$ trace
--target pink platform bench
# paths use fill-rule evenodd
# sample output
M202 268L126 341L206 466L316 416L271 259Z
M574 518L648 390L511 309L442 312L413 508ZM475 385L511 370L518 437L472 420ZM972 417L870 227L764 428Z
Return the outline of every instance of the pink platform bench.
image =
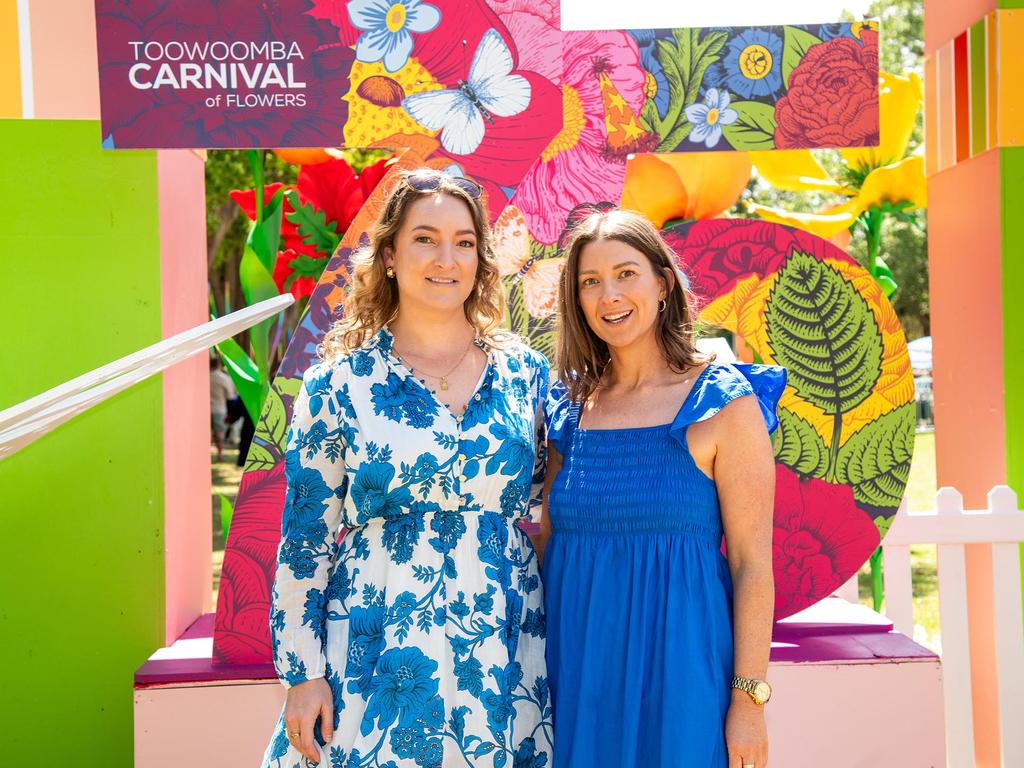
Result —
M831 768L853 768L858 766L916 768L945 765L941 666L937 655L893 630L891 621L863 606L851 604L839 598L829 598L801 613L775 624L769 678L776 692L766 712L771 742L770 766L781 768L827 765ZM199 618L172 646L158 650L135 674L135 768L257 766L284 700L284 689L278 683L271 664L214 668L211 662L213 614Z

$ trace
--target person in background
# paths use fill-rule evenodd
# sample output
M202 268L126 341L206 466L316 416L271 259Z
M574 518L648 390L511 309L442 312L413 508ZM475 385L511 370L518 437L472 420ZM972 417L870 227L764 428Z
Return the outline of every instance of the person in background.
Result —
M223 447L227 430L228 401L235 397L235 390L231 377L223 370L218 356L210 356L210 399L211 425L213 440L217 450L217 462L222 461Z

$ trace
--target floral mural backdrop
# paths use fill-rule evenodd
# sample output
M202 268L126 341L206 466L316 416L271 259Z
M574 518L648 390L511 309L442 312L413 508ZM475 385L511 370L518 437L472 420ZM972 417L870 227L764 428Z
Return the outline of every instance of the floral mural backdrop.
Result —
M349 280L348 258L360 246L399 170L426 165L473 178L483 186L496 232L495 246L510 305L508 324L541 352L552 350L552 319L562 263L558 247L569 224L595 205L642 204L652 178L662 179L685 202L660 218L704 304L703 318L744 335L761 357L791 369L777 451L776 568L780 586L779 617L825 596L866 559L895 508L910 454L880 458L880 444L892 434L903 440L910 373L901 333L871 277L824 240L773 224L716 220L676 226L667 219L714 216L729 207L750 174L749 150L871 146L878 143L878 34L873 23L772 27L561 32L557 2L517 0L291 0L249 10L245 35L278 34L294 26L311 52L299 74L316 81L315 118L299 108L208 113L181 91L128 93L102 85L106 146L180 146L159 133L185 124L190 146L278 147L343 146L393 149L396 157L367 176L361 208L328 193L341 165L303 166L297 187L238 197L248 215L280 222L279 239L261 261L266 289L308 294L310 304L263 399L262 414L234 511L218 601L214 655L219 663L260 663L270 660L268 606L285 489L283 451L290 407L322 334L338 316ZM98 0L98 35L114 53L100 62L102 74L124 76L130 62L115 49L128 36L184 35L181 26L168 32L159 17L191 13L181 1L162 4ZM834 342L850 343L848 360L868 361L849 381L810 363L806 346ZM228 9L242 0L226 0L185 31L208 40L229 34ZM109 103L111 93L126 103L123 120ZM315 141L302 131L305 121L315 128Z

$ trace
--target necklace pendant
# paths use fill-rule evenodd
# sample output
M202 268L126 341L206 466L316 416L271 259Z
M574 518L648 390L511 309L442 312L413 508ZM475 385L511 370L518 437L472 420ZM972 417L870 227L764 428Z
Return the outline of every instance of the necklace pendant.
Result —
M440 377L440 387L442 391L447 391L449 387L448 386L448 382L447 377Z

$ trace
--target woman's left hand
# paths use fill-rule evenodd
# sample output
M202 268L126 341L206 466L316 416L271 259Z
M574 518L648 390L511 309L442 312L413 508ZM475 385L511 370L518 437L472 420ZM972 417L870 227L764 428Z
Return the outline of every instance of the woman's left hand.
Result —
M729 759L728 768L767 768L768 741L763 706L755 704L746 693L734 691L732 703L727 714L725 728L726 742Z

